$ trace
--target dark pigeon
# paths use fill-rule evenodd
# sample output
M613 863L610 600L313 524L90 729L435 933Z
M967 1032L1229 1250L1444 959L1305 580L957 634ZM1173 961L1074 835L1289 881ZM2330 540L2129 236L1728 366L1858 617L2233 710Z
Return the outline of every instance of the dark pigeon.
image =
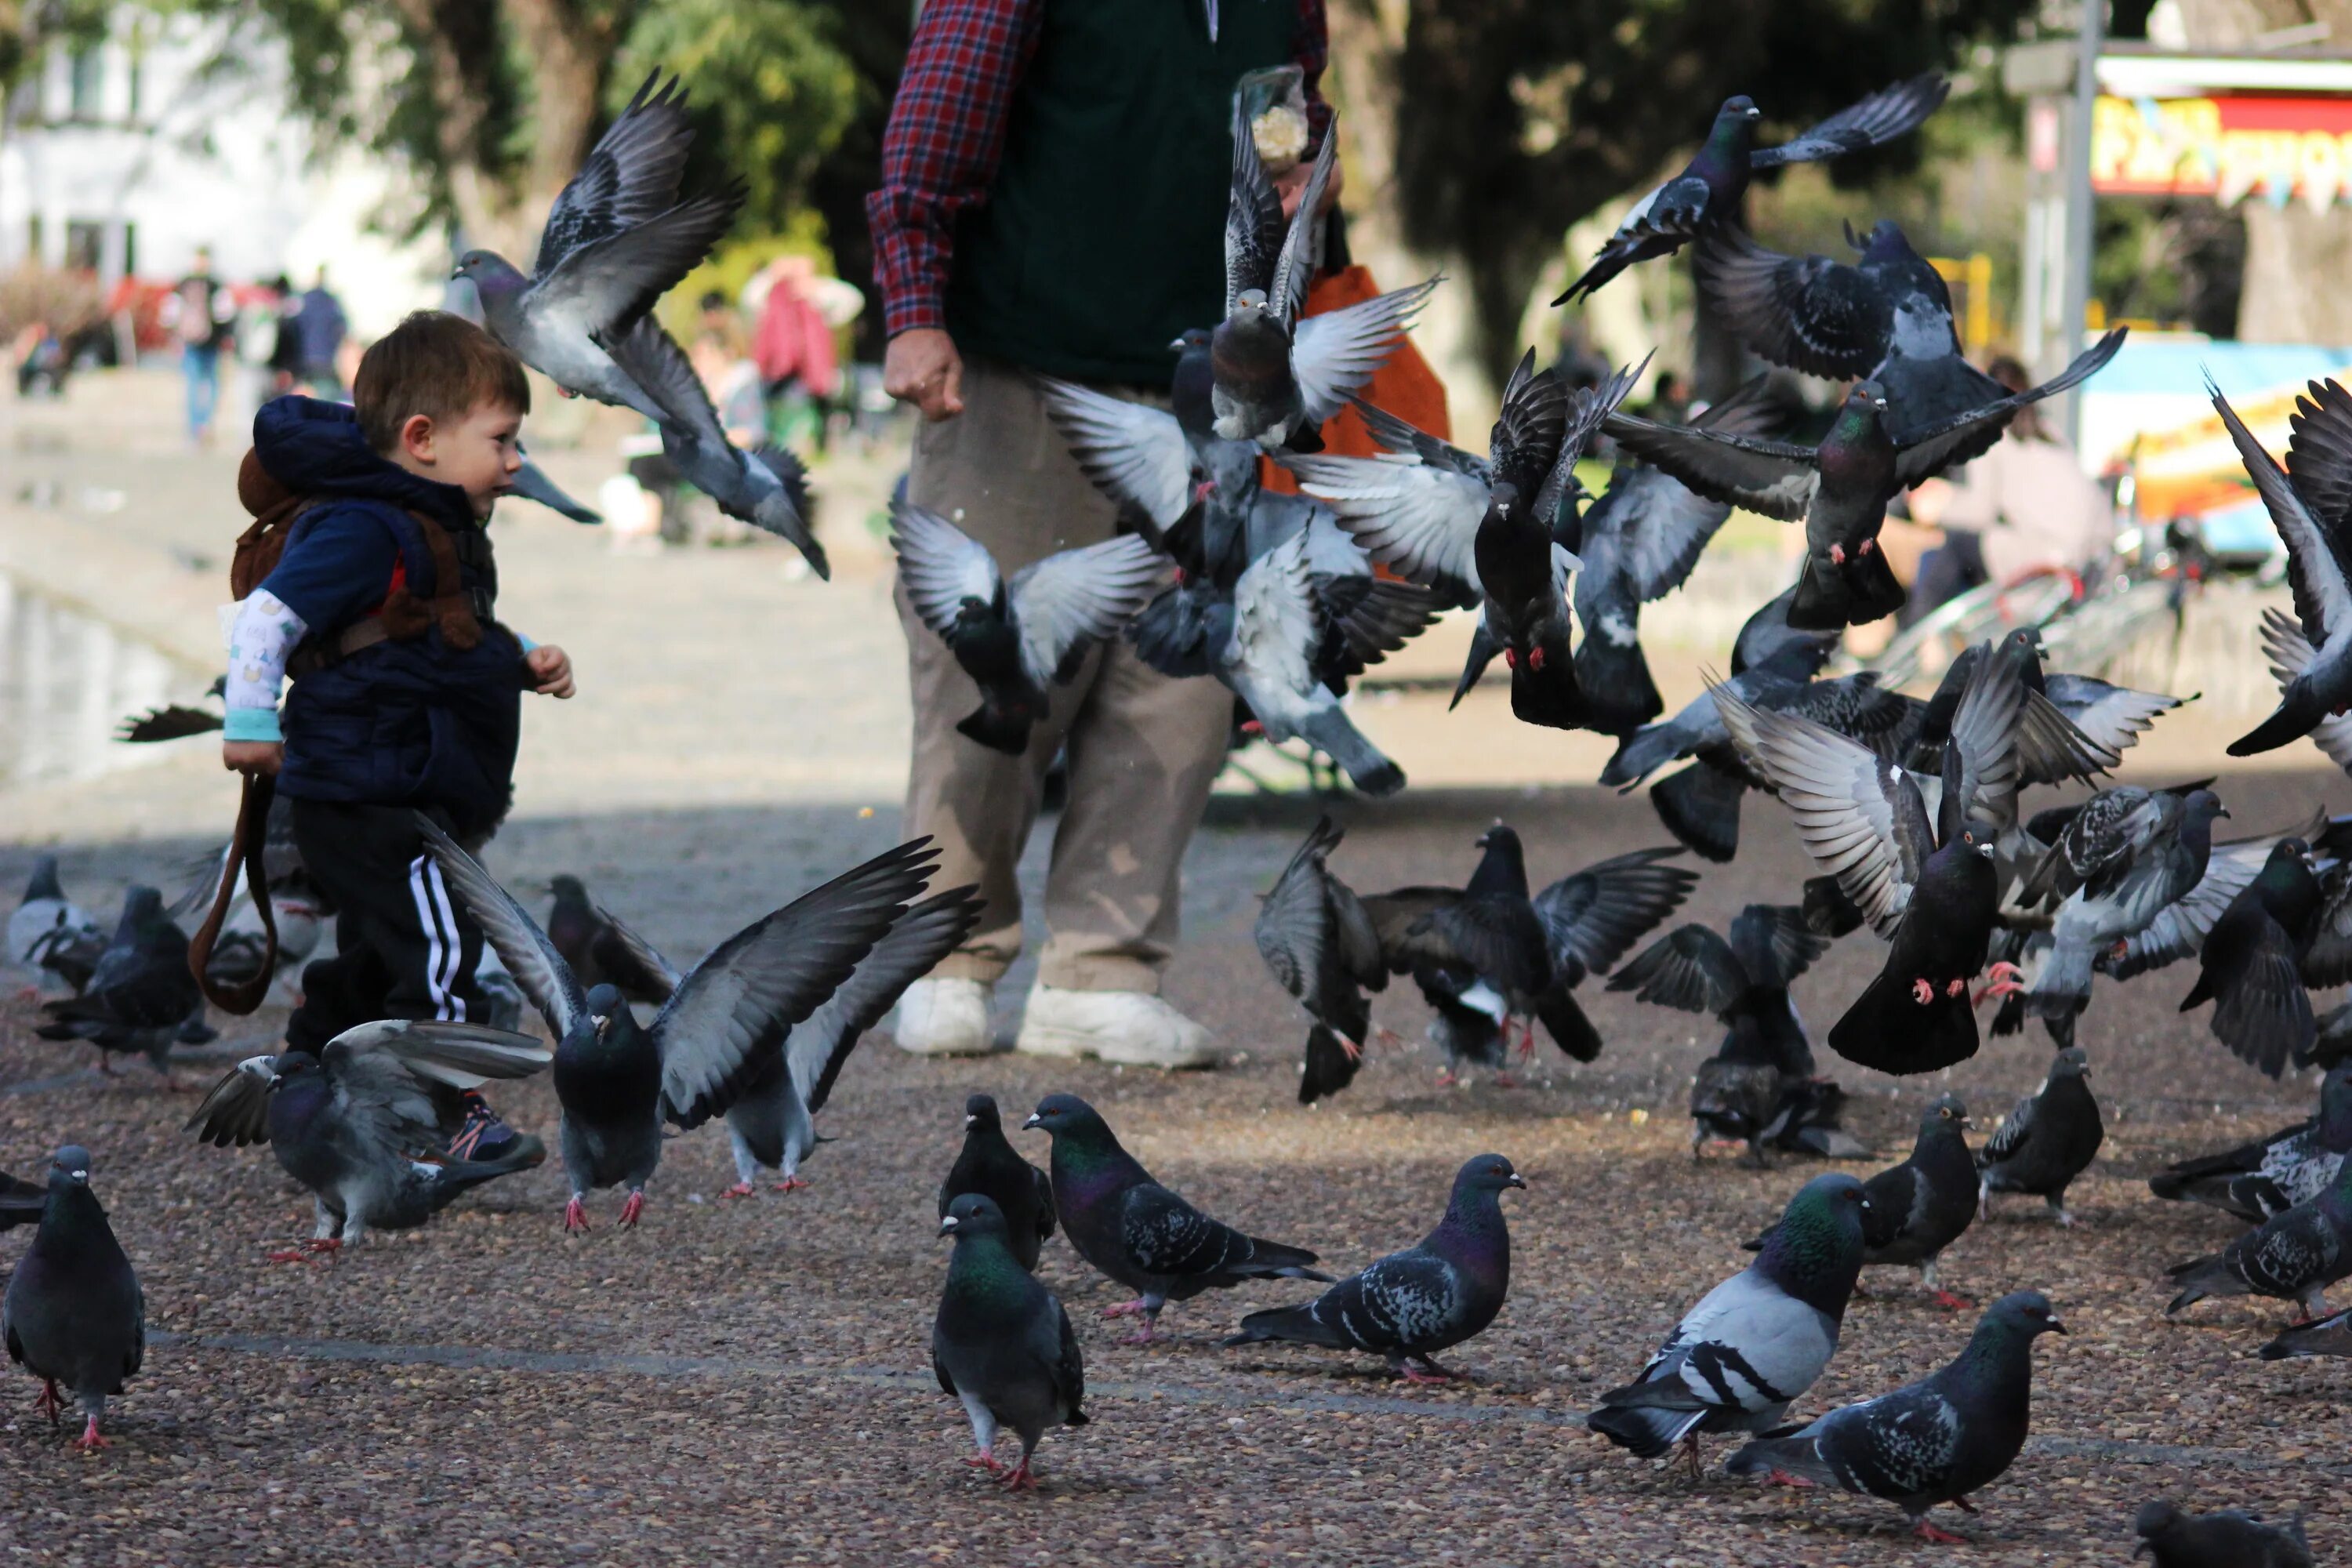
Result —
M1891 141L1916 128L1943 102L1950 85L1940 74L1927 73L1870 95L1785 143L1759 150L1753 144L1762 112L1745 94L1727 99L1719 109L1706 143L1680 173L1639 202L1591 265L1553 303L1559 305L1598 289L1634 262L1670 255L1712 226L1737 219L1753 172L1792 163L1827 160Z
M1328 869L1328 858L1341 841L1342 832L1327 816L1318 821L1265 898L1253 931L1256 946L1269 972L1301 1005L1311 1019L1298 1093L1300 1103L1308 1104L1347 1087L1359 1068L1370 1024L1370 1005L1365 992L1383 990L1389 978L1373 918L1355 892Z
M979 1194L995 1205L1004 1219L1008 1246L1024 1268L1034 1271L1045 1242L1055 1233L1056 1219L1050 1178L1018 1155L1005 1137L996 1100L985 1093L972 1093L966 1100L963 1122L965 1131L963 1145L939 1193L938 1213L944 1219L955 1201L967 1194Z
M2090 1001L2095 961L2099 953L2146 931L2160 912L2192 891L2209 869L2213 820L2230 815L2208 788L2179 792L2121 786L2102 791L2079 809L2018 897L2021 904L2046 903L2053 909L2048 952L2033 973L2025 999L2026 1009L2039 1016L2071 1017L2083 1012Z
M2244 1510L2225 1510L2201 1516L2189 1515L2168 1500L2155 1500L2144 1505L2135 1518L2134 1529L2140 1541L2133 1554L2148 1553L2155 1568L2313 1568L2314 1561L2299 1513L2284 1526L2268 1524Z
M2332 1184L2352 1147L2352 1062L2339 1061L2329 1068L2322 1086L2318 1115L2268 1137L2228 1151L2178 1163L2148 1180L2151 1192L2160 1199L2201 1203L2221 1209L2250 1224L2259 1224L2297 1205L2312 1201Z
M205 997L189 967L187 936L167 913L157 889L135 885L128 889L117 929L80 995L45 1003L36 1034L46 1040L87 1040L100 1047L101 1072L112 1073L108 1058L118 1053L142 1053L168 1081L170 1048L192 1017L201 1018Z
M91 916L66 897L59 880L57 857L46 855L37 859L18 908L10 914L5 931L5 957L10 965L29 973L33 995L58 987L78 994L86 986L108 944L106 934Z
M1331 1277L1310 1268L1318 1258L1310 1251L1252 1237L1201 1213L1155 1180L1120 1144L1099 1113L1077 1096L1057 1093L1043 1100L1024 1128L1045 1130L1052 1138L1050 1173L1055 1211L1066 1237L1080 1257L1111 1279L1138 1291L1138 1300L1105 1310L1104 1317L1142 1315L1145 1326L1129 1342L1150 1342L1163 1305L1253 1279L1288 1278L1330 1282Z
M1842 1321L1861 1268L1867 1204L1861 1183L1847 1174L1817 1175L1791 1198L1753 1264L1708 1292L1673 1330L1633 1383L1609 1392L1586 1419L1587 1426L1643 1459L1661 1457L1679 1439L1695 1473L1701 1433L1769 1432L1819 1376L1837 1347Z
M545 929L549 940L585 991L604 984L613 986L629 1002L656 1006L669 999L677 977L666 960L649 942L590 896L580 878L561 873L550 880L552 900Z
M2090 1071L2083 1048L2072 1046L2056 1053L2048 1077L2038 1094L2021 1100L1975 1155L1979 1174L1979 1218L1996 1192L2042 1195L2062 1226L2074 1223L2063 1200L2067 1187L2089 1167L2104 1142L2104 1122L2089 1085Z
M488 1162L456 1159L442 1153L467 1117L465 1093L490 1081L519 1079L548 1068L553 1053L530 1037L469 1023L391 1020L358 1026L330 1040L317 1055L299 1049L246 1058L221 1078L184 1126L202 1142L227 1148L267 1142L281 1168L313 1195L316 1216L314 1237L303 1247L271 1254L272 1260L289 1262L356 1246L369 1229L399 1230L420 1226L465 1192L499 1177L538 1166L546 1155L541 1139L521 1135L509 1152Z
M1964 1233L1977 1214L1978 1174L1962 1131L1968 1124L1966 1108L1957 1096L1945 1094L1933 1102L1923 1114L1913 1152L1904 1163L1871 1177L1864 1184L1872 1210L1865 1222L1865 1265L1913 1266L1938 1305L1961 1310L1973 1304L1939 1286L1937 1270L1939 1255Z
M1446 1383L1458 1376L1438 1366L1432 1357L1483 1332L1502 1308L1509 1284L1509 1240L1498 1194L1506 1188L1527 1186L1506 1158L1487 1153L1468 1161L1455 1177L1448 1206L1438 1226L1415 1247L1384 1257L1302 1306L1255 1312L1243 1318L1240 1332L1223 1342L1228 1347L1268 1342L1297 1342L1382 1355L1392 1371L1411 1383Z
M1965 1539L1937 1529L1926 1518L1930 1509L1948 1501L1975 1512L1967 1497L2003 1475L2023 1447L2030 1424L2032 1341L2043 1333L2066 1331L2042 1293L2027 1290L2006 1295L1987 1310L1960 1357L1923 1381L1832 1413L1789 1436L1759 1439L1732 1456L1726 1468L1734 1475L1766 1474L1830 1486L1893 1501L1910 1518L1918 1535L1931 1542L1966 1544Z
M954 1198L940 1231L955 1241L932 1334L932 1365L942 1391L961 1401L972 1427L979 1454L966 1463L1003 1475L1009 1490L1036 1488L1032 1461L1037 1443L1048 1427L1086 1426L1082 1355L1070 1321L1060 1302L1018 1261L1004 1215L988 1196L971 1192ZM998 1432L1009 1426L1022 1439L1021 1459L1009 1472L993 1454Z
M0 1231L26 1225L37 1224L46 1207L47 1188L44 1184L25 1181L0 1171Z
M145 1344L143 1298L135 1272L109 1225L104 1209L89 1185L92 1162L87 1149L70 1145L58 1150L50 1165L44 1209L34 1240L16 1264L0 1304L0 1338L12 1360L46 1383L39 1406L55 1423L63 1407L59 1387L75 1397L87 1418L84 1432L71 1446L89 1452L110 1446L100 1431L108 1396L123 1392L125 1382L142 1367Z
M2352 1356L2352 1310L2344 1310L2320 1319L2286 1327L2259 1351L2260 1359L2270 1361L2295 1358Z
M2305 858L2309 847L2300 838L2285 838L2275 844L2261 871L2231 901L2205 936L2198 980L2179 1006L2184 1013L2212 1000L2211 1033L2240 1058L2276 1079L2290 1060L2309 1055L2317 1032L2304 972L2304 961L2322 926L2326 897Z
M2352 1274L2352 1166L2346 1166L2317 1197L2290 1208L2232 1241L2219 1253L2172 1267L2167 1273L2179 1289L2165 1309L2170 1316L2206 1298L2257 1295L2296 1302L2305 1315L2296 1327L2306 1328L2326 1313L2326 1289Z

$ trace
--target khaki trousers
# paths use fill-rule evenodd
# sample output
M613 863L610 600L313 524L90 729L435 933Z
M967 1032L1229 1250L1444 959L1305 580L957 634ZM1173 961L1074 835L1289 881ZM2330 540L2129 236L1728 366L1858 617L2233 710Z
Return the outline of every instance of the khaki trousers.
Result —
M1022 951L1022 905L1015 870L1039 809L1044 777L1056 752L1066 746L1068 799L1055 835L1046 886L1047 943L1040 956L1039 981L1055 988L1155 992L1179 931L1181 862L1223 759L1232 712L1231 694L1212 679L1171 680L1148 668L1124 641L1096 647L1072 681L1053 690L1049 721L1034 727L1025 755L1015 758L980 745L953 728L978 704L977 689L940 638L915 618L901 590L897 602L908 645L914 735L905 831L931 837L941 851L934 889L976 883L986 904L980 929L933 973L996 983ZM962 374L963 414L918 430L908 486L909 501L945 515L991 550L1006 578L1055 551L1098 542L1113 534L1117 509L1086 479L1049 422L1038 395L1020 374L1000 363L967 358Z

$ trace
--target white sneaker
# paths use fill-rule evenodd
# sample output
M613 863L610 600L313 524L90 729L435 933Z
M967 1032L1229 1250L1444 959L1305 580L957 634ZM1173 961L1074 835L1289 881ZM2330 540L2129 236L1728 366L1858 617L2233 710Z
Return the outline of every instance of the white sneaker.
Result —
M1000 1049L989 1026L991 987L976 980L956 977L933 977L916 981L902 994L894 1014L893 1035L901 1049L921 1056L971 1056L991 1054Z
M1014 1049L1026 1054L1067 1058L1092 1057L1109 1063L1179 1069L1216 1066L1218 1055L1209 1032L1157 995L1132 992L1067 990L1038 984L1031 990Z

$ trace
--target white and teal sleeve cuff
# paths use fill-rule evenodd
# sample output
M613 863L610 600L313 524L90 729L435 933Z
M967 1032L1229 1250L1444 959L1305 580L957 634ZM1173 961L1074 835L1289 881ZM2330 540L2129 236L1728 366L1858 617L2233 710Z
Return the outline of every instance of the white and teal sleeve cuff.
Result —
M278 712L275 708L233 708L226 710L223 730L223 737L226 742L281 742L283 739Z

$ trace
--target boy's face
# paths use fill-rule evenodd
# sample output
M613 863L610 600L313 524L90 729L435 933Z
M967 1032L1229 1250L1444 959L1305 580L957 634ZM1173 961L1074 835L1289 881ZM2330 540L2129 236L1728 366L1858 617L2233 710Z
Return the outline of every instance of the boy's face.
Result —
M478 519L488 519L499 496L508 493L523 460L518 442L522 413L499 402L480 403L459 418L437 421L424 415L414 416L402 426L400 448L390 456L400 467L424 477L465 489Z

